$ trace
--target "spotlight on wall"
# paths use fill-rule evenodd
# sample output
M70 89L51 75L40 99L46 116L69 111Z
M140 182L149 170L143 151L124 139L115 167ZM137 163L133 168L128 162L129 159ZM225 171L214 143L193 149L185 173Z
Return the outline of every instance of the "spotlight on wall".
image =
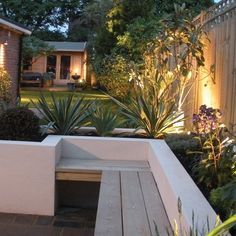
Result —
M8 45L8 41L7 40L3 43L6 47Z

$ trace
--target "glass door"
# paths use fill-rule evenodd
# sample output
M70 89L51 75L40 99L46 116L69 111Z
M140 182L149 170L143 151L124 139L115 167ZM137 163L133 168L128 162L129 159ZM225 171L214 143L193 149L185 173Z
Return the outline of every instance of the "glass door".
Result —
M61 56L61 62L60 75L60 79L64 80L69 79L70 79L70 71L71 57L69 56Z

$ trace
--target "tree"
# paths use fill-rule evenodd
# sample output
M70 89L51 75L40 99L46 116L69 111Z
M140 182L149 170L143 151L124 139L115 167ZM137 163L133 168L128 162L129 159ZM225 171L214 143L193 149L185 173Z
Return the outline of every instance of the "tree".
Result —
M53 52L54 48L50 46L44 41L41 40L34 36L28 36L30 37L25 37L23 41L22 55L23 59L23 64L32 64L41 56L49 55ZM31 59L34 58L34 60Z
M33 36L37 37L39 39L47 41L65 41L67 40L67 36L64 34L66 33L64 33L59 30L52 30L44 29L42 30L38 30L33 33Z
M85 0L84 1L72 0L63 1L53 0L39 0L35 1L21 0L5 0L0 3L0 14L25 25L26 26L32 29L33 32L38 30L47 29L50 27L56 27L61 26L69 21L69 18L75 15L80 13L81 6Z
M156 0L156 8L157 14L161 16L164 14L168 13L173 13L174 11L174 6L173 2L180 5L184 3L186 4L186 9L189 9L193 16L199 14L201 10L207 9L208 8L214 4L214 0L184 0L186 1L178 0L174 0L176 1L170 0L164 0L166 1L160 0Z

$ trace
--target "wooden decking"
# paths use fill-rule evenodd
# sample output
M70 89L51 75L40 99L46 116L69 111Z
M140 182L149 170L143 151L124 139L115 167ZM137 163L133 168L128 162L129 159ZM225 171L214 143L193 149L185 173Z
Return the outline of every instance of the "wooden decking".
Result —
M103 235L112 236L157 236L155 225L156 224L158 229L159 235L163 236L167 235L167 227L170 231L170 224L153 177L150 171L143 172L129 171L103 171L102 176L98 208L95 231L95 236L105 236Z
M101 181L98 206L95 230L95 236L155 236L159 235L164 236L168 235L166 230L171 228L155 181L149 167L148 162L136 161L114 161L86 160L65 158L61 160L56 169L56 175L57 179L70 180L91 181L91 179L97 179L94 181ZM158 231L157 235L155 224L157 225ZM93 178L96 174L98 177Z

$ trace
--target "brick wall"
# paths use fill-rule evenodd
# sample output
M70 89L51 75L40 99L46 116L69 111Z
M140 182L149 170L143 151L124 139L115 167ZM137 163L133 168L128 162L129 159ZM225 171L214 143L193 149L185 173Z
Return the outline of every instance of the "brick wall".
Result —
M5 56L4 63L4 67L8 72L9 73L12 80L12 89L13 101L16 101L17 94L18 78L19 57L20 47L20 37L21 35L12 31L5 29L0 26L0 43L4 43L7 39L7 45L4 45L4 52Z

